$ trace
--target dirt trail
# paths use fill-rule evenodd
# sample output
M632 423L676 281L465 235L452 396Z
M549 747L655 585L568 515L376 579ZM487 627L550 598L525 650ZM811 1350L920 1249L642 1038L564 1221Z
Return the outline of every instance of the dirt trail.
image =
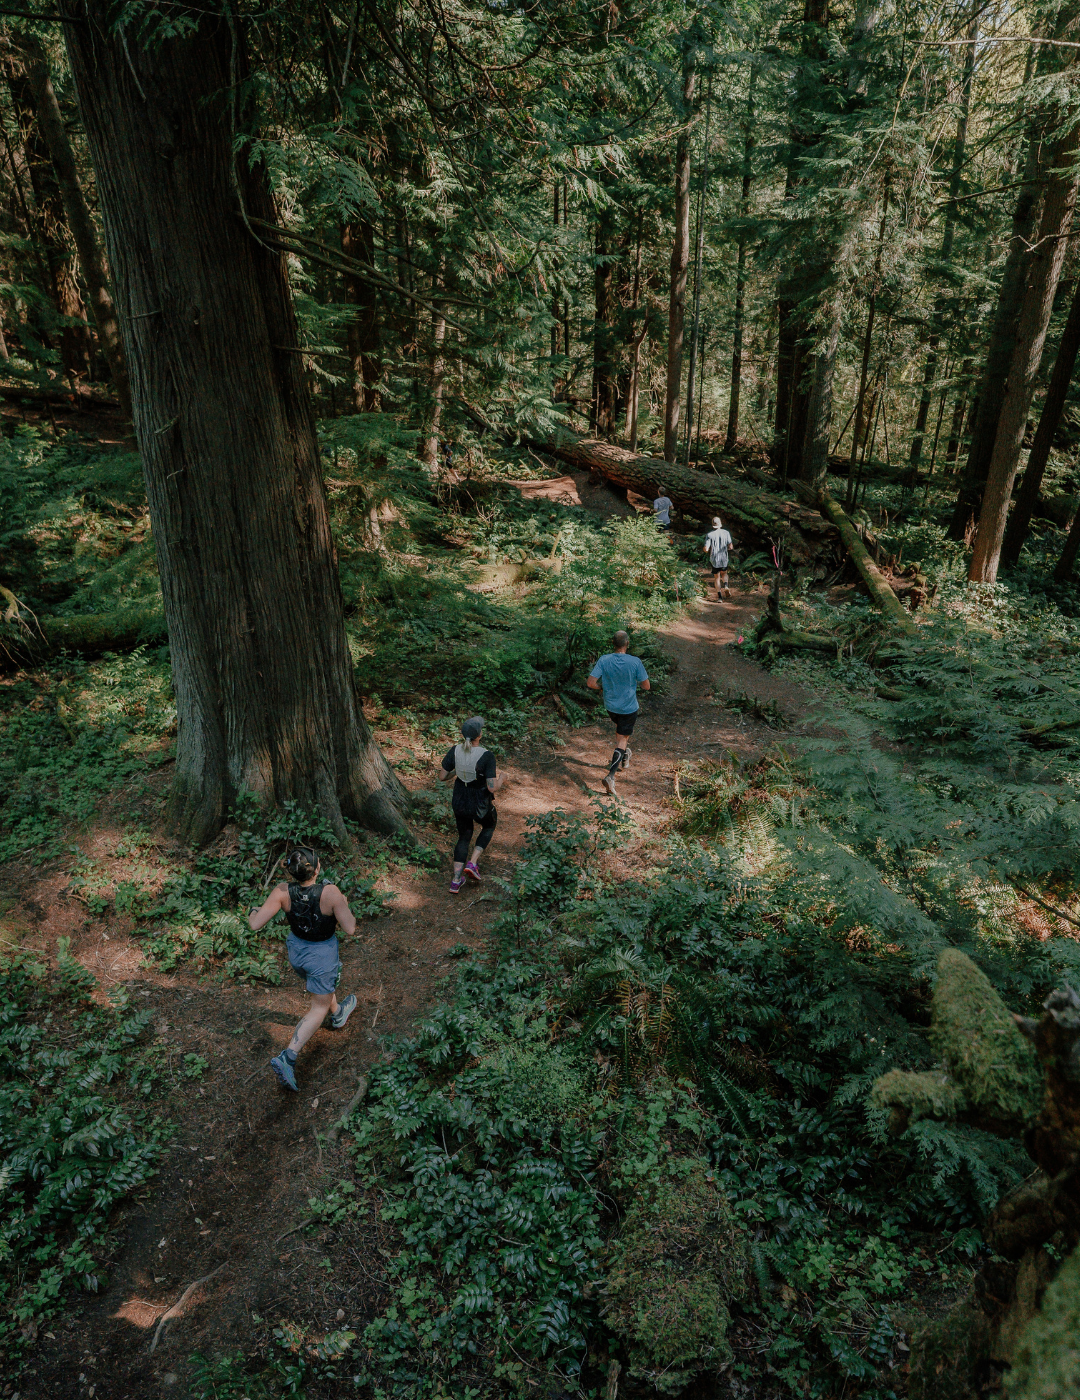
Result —
M405 1031L437 998L440 979L451 971L453 945L481 946L499 899L491 878L510 874L529 816L556 808L588 813L612 748L608 718L574 731L551 714L561 747L538 739L525 743L501 766L510 778L498 799L499 825L481 885L450 896L446 860L438 873L398 874L390 915L360 925L355 941L342 941L343 991L356 991L360 1006L343 1032L319 1031L299 1062L300 1094L279 1091L267 1066L268 1057L286 1044L308 1001L291 976L279 987L223 987L187 972L160 974L140 966L138 944L123 925L85 920L85 910L61 896L62 877L42 881L33 893L42 917L35 941L52 952L57 934L75 932L73 950L107 985L122 982L153 1011L156 1031L178 1065L186 1053L199 1053L211 1067L161 1107L180 1128L164 1155L160 1174L117 1221L108 1285L99 1296L78 1298L43 1339L20 1385L22 1400L127 1400L186 1395L191 1352L213 1355L247 1346L282 1318L359 1331L383 1303L381 1253L393 1240L376 1219L366 1218L333 1236L292 1229L309 1215L308 1197L331 1187L343 1174L342 1148L319 1141L353 1096L361 1072L382 1054L382 1037ZM644 699L629 770L619 778L618 790L640 833L619 856L626 875L655 863L677 764L730 749L750 757L776 739L773 731L717 703L709 693L741 692L794 714L806 705L797 688L754 667L729 645L751 626L763 603L759 594L737 594L732 604L702 603L665 633L665 644L677 666L662 692ZM189 1284L220 1270L188 1298L185 1313L163 1326L157 1349L149 1351L158 1324ZM452 840L443 827L423 835L448 853ZM109 849L110 833L102 829L86 845ZM432 787L431 775L421 774L413 786Z

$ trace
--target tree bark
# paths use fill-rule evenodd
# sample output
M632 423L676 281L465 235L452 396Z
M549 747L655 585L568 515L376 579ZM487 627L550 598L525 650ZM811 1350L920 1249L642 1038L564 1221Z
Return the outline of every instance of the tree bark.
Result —
M967 28L961 95L961 108L957 121L940 258L943 269L947 266L952 253L957 215L956 201L960 188L968 128L978 32L978 14L982 7L981 0L974 0L975 12ZM909 457L912 466L917 469L921 459L923 443L937 366L937 351L944 308L940 295L936 300L933 313L921 394Z
M378 291L367 281L344 273L345 301L357 309L347 331L347 349L349 357L353 404L358 411L378 411L381 405L379 382L381 368L379 360L380 334L378 315ZM375 261L375 227L369 220L357 219L343 225L341 231L342 253L371 267Z
M20 129L35 207L35 228L27 229L31 237L36 233L45 249L46 286L42 289L49 295L58 314L69 322L59 332L60 357L66 374L71 378L90 378L90 348L84 307L78 283L62 195L40 123L35 91L31 78L31 63L24 49L11 47L7 55L7 76L14 112Z
M641 349L648 329L649 311L647 307L642 326L634 331L631 345L632 362L627 415L628 423L629 450L635 453L637 449L638 427L640 365ZM642 249L644 209L639 210L635 258L635 272L632 299L633 305L632 309L635 315L640 306Z
M178 717L177 757L167 819L180 838L199 844L216 834L241 791L253 792L266 806L290 799L318 809L344 843L349 841L346 818L386 831L405 828L398 806L405 793L369 734L355 691L327 503L284 257L252 234L247 218L276 219L264 170L234 151L235 115L230 102L246 78L239 36L226 17L205 16L180 37L157 36L147 49L115 33L109 0L73 0L65 37L97 178L116 299L126 331L135 425L144 466L172 658Z
M439 302L434 302L431 315L432 341L430 364L430 381L424 428L421 438L419 457L430 476L435 477L438 471L438 453L445 378L445 361L443 351L446 333L446 320ZM444 264L440 259L439 271L434 280L433 294L437 295L444 271Z
M1037 111L1028 126L1022 180L1014 211L1010 241L988 343L984 365L976 394L977 411L969 418L971 437L968 455L948 533L956 541L967 539L979 511L996 439L1008 372L1015 343L1015 331L1026 289L1033 228L1040 216L1043 188L1048 168L1044 139L1048 118L1045 110ZM1056 16L1054 37L1062 37L1074 22L1077 8L1075 0L1068 0ZM1040 72L1056 51L1050 44L1039 46L1035 67Z
M756 69L751 65L744 130L744 145L740 216L741 224L738 239L729 410L724 447L724 451L731 452L737 442L739 422L742 370L747 232L753 176L754 130L754 108L753 104Z
M701 192L699 198L695 246L693 311L691 344L687 378L687 433L686 462L689 463L695 416L694 393L699 354L701 287L705 221L705 204L708 192L709 174L709 151L712 97L712 77L710 74L706 102L705 143Z
M615 422L616 387L614 359L614 321L615 317L614 278L615 254L611 211L603 209L598 216L595 232L593 355L593 370L591 412L591 425L594 431L606 437L614 434Z
M1008 567L1016 563L1028 534L1038 500L1046 465L1056 432L1060 423L1080 346L1080 279L1078 279L1067 320L1062 335L1039 421L1014 506L1006 530L1001 553L1001 562Z
M671 462L675 462L679 427L686 292L690 250L690 119L696 83L696 48L687 36L684 40L682 77L682 93L684 121L676 141L674 233L670 266L669 320L664 432L664 457Z
M962 442L964 423L970 391L970 378L973 366L971 357L966 357L962 364L959 377L960 383L955 401L946 453L946 465L951 467L957 459Z
M968 574L968 582L995 582L1003 536L1024 434L1074 212L1078 182L1071 170L1080 141L1080 125L1074 125L1073 130L1053 147L1036 243L1030 255L1026 285L981 507L977 532ZM1076 122L1076 114L1070 114L1069 120Z
M86 286L102 352L109 369L111 383L124 417L131 419L131 399L118 319L110 290L106 262L80 178L76 161L57 100L46 54L35 36L24 36L20 43L27 57L29 82L35 98L38 123L54 169L68 227L75 243L83 279Z
M1066 582L1071 579L1080 547L1080 509L1075 516L1060 557L1054 571L1054 579L1058 582Z

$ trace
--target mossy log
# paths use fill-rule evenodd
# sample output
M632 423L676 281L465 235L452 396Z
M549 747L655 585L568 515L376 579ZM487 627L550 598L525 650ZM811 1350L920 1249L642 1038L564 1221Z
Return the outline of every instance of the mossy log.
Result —
M42 617L36 621L9 622L4 628L0 640L10 659L18 662L39 660L65 650L85 656L97 656L107 652L128 651L140 644L168 640L161 603L156 602L97 614L68 617Z
M820 513L783 494L763 490L733 477L714 475L674 465L661 458L636 454L604 441L563 433L558 439L533 443L534 447L577 468L594 472L613 484L649 498L665 493L682 513L705 521L718 514L741 544L769 550L773 542L780 542L789 563L797 567L828 568L840 560L838 532Z
M818 495L822 514L836 527L853 563L863 580L874 604L889 620L902 630L910 633L916 630L915 624L896 596L886 577L871 557L853 522L827 491L821 490Z

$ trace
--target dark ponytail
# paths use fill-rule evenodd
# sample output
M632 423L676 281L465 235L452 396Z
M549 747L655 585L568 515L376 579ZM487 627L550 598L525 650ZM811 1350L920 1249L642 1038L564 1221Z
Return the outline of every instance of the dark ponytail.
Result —
M319 863L318 855L314 848L297 847L289 854L284 863L287 871L297 882L302 883L311 879L316 875Z

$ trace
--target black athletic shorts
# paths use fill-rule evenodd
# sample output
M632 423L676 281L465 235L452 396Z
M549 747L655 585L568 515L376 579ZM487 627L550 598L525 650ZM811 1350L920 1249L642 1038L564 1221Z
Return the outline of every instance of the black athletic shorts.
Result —
M726 574L729 570L729 566L727 565L722 567L712 566L711 570L714 577L722 573Z
M628 713L617 713L608 711L610 719L614 722L618 736L628 736L632 735L639 711Z

